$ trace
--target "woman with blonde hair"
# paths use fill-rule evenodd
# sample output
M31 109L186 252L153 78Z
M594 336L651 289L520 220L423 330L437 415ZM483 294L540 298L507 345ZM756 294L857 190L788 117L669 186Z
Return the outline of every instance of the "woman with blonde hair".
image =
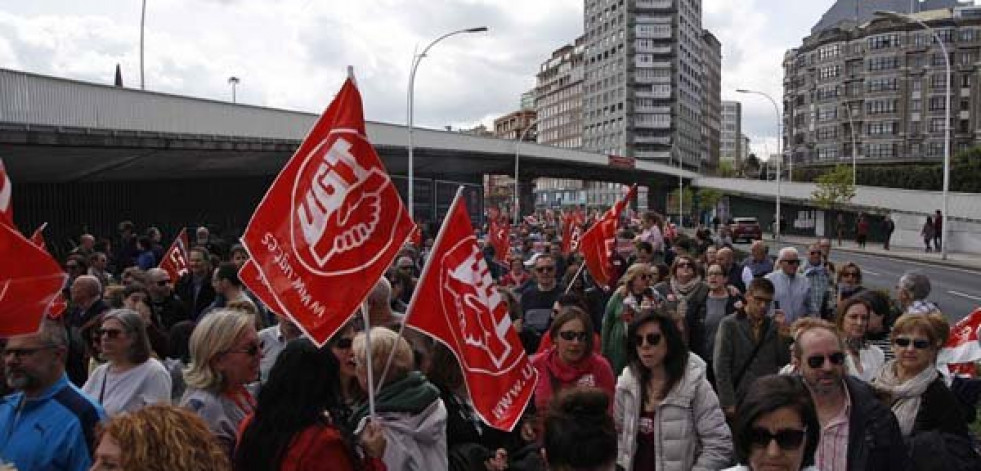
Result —
M94 463L90 471L128 470L155 471L226 471L230 470L229 461L203 421L196 415L182 408L168 405L152 405L138 411L115 416L101 429L99 443L94 455Z
M255 409L254 391L247 386L258 381L261 350L254 324L254 316L237 310L220 309L210 313L199 322L191 335L190 344L191 366L183 373L187 389L180 403L203 418L226 452L230 456L234 446L236 434L241 421Z
M610 363L614 376L619 375L627 363L627 327L634 317L644 313L652 312L661 303L661 298L650 288L651 270L649 264L637 263L630 266L621 278L617 289L607 302L601 330L601 353Z

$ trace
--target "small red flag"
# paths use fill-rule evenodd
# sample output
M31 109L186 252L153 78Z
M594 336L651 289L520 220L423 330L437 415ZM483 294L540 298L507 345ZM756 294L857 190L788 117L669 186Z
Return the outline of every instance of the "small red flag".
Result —
M363 302L408 239L414 225L379 157L366 137L361 96L352 80L348 78L330 105L277 177L256 209L242 239L243 243L276 297L310 338L321 346L341 327Z
M974 377L975 367L974 363L981 360L981 307L959 321L951 328L949 338L946 344L939 354L939 358L948 365L952 373L964 376Z
M158 266L160 268L167 271L172 281L175 282L189 272L189 259L188 248L189 242L186 228L183 228L175 239L170 247L164 255Z
M533 393L538 378L536 370L531 366L517 333L512 326L505 301L499 293L473 233L461 189L452 203L412 298L405 319L405 323L437 339L451 350L459 361L475 411L482 420L493 427L508 431L514 428Z
M582 235L580 243L585 262L591 276L601 286L608 286L614 276L614 268L610 260L611 254L616 248L616 234L619 227L619 216L632 198L636 191L636 185L632 185L623 199L618 201L594 224Z
M0 224L3 224L12 227L14 226L13 217L13 208L11 203L12 191L12 184L4 165L2 159L0 159Z
M422 230L420 226L416 224L411 234L410 239L410 243L418 249L422 247Z
M489 226L488 233L488 242L495 250L495 259L506 264L510 255L510 225L508 222L494 221L492 220Z
M45 241L44 239L43 232L46 227L48 223L45 222L35 230L29 240L36 246L43 249L46 249Z
M66 282L67 276L53 257L44 250L25 238L14 227L0 223L0 260L11 261L16 259L17 263L0 263L0 337L28 334L38 331L42 319Z

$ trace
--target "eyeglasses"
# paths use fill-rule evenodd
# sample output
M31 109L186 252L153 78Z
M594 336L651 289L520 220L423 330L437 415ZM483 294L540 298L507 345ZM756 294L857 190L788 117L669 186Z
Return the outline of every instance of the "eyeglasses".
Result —
M724 273L720 271L709 271L708 273L707 271L707 276L724 276Z
M851 271L847 271L849 272L842 272L841 277L844 278L858 278L859 274L857 272Z
M259 354L260 348L258 344L254 344L244 349L229 350L224 353L243 353L253 357Z
M836 352L829 355L816 355L807 358L807 363L810 368L820 368L824 365L826 357L832 365L839 366L843 364L845 358L843 352Z
M559 337L567 341L574 341L585 342L588 337L588 333L584 332L570 331L563 331L559 333Z
M51 344L32 348L7 348L2 350L2 357L6 358L10 356L20 359L33 356L40 351L58 347L55 345L49 345Z
M338 339L334 346L338 349L350 349L353 344L353 339L349 337L345 337Z
M916 349L921 350L926 349L930 347L930 341L925 339L913 339L906 337L898 337L893 340L893 343L897 346L901 348L907 348L912 344Z
M637 335L635 339L637 346L640 347L646 344L655 347L661 342L662 338L662 334L658 333L650 333L645 335Z
M551 272L555 270L555 266L540 266L542 267L537 267L534 269L538 272Z
M824 255L822 254L824 253L819 250L809 251L810 256L811 255Z
M686 262L682 263L678 263L677 265L677 268L693 268L693 264Z
M802 430L794 429L779 429L776 433L772 433L767 429L759 427L755 427L750 430L750 442L752 446L763 448L768 447L771 442L775 440L780 449L789 451L797 449L804 441L806 434L806 428Z
M104 336L108 337L110 339L115 339L122 335L125 332L121 329L100 329L97 331L100 338Z
M791 259L787 260L781 260L785 263L793 265L796 265L800 263L800 260L796 259Z
M762 306L768 306L773 302L773 298L769 298L747 294L746 297L747 301L751 300Z

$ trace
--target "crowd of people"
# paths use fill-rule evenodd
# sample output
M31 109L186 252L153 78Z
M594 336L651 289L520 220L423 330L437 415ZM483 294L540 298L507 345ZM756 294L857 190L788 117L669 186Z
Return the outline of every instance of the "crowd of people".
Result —
M977 400L970 380L952 376L939 355L951 329L939 307L930 300L930 279L914 270L900 276L893 293L864 285L858 263L831 263L832 240L822 239L802 253L792 246L771 248L756 240L743 258L725 231L699 228L693 236L675 232L657 213L645 213L636 221L627 220L616 237L625 242L610 254L615 277L607 286L593 281L580 255L562 253L559 222L514 227L511 253L498 255L489 242L482 247L515 330L539 377L533 397L513 431L499 431L482 422L474 409L459 362L447 347L400 324L434 240L404 247L364 301L368 320L352 319L319 349L296 326L257 300L237 277L249 254L239 245L228 246L202 226L190 243L188 272L176 280L157 266L163 255L160 230L150 227L140 236L132 223L120 224L120 238L109 245L86 233L66 260L68 311L58 319L45 319L37 333L3 339L4 400L0 403L0 462L19 470L610 470L981 470L976 438L969 431ZM375 416L369 413L368 361L373 372Z

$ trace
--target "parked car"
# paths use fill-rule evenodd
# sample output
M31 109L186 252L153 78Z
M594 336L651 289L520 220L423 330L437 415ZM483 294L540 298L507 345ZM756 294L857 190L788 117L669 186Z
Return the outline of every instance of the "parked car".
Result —
M756 217L737 217L732 219L730 226L731 234L733 242L738 242L741 238L749 241L762 239L762 229Z

